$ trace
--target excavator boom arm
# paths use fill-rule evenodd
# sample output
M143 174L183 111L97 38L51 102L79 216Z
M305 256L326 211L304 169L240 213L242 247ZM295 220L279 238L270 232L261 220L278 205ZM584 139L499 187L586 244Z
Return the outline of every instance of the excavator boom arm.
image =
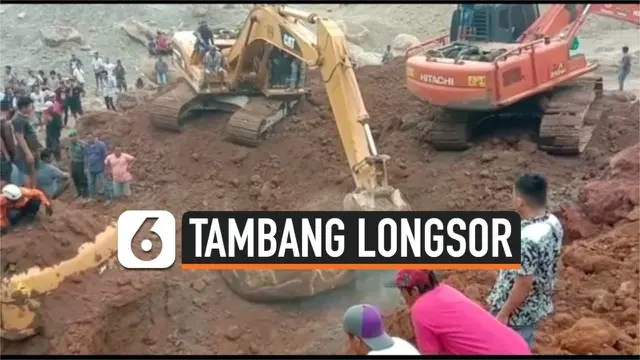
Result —
M353 67L349 57L346 38L340 27L332 20L317 15L279 5L278 12L285 17L314 24L317 28L315 47L318 55L316 64L320 70L345 153L355 182L357 191L374 192L380 189L388 189L386 167L387 155L379 155L368 123L369 115L365 107Z
M590 4L590 13L612 18L635 24L640 26L640 3L619 3L617 4Z
M640 25L640 3L631 4L553 4L528 28L518 40L521 43L527 43L545 37L554 37L558 35L571 24L573 25L565 36L570 39L577 33L586 20L588 14L593 14L613 18L638 25Z
M231 69L236 69L236 74L241 74L238 70L253 56L246 51L254 41L261 40L287 53L311 67L319 68L335 119L344 150L356 185L356 192L376 192L381 189L388 189L385 160L389 157L378 154L368 122L369 116L366 110L353 68L348 55L347 43L343 32L335 22L317 15L280 5L270 5L258 4L253 9L227 59ZM308 23L318 27L315 35L303 24Z
M366 164L366 159L372 157L364 124L369 117L364 105L358 84L348 56L346 40L342 31L335 22L327 19L321 19L313 14L282 6L258 5L253 9L228 57L229 65L243 62L243 57L248 57L245 50L253 41L262 40L287 53L312 67L319 67L335 118L350 167L354 169L362 165L354 176L357 187L375 188L375 184L370 182L372 168ZM317 25L317 33L313 34L303 25L302 20Z

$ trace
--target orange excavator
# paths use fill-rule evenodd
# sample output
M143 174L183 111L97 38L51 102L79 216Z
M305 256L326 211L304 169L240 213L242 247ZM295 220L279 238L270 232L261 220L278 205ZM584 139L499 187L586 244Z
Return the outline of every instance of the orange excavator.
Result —
M576 52L576 35L589 14L596 14L640 25L640 4L549 4L542 15L537 4L459 4L452 17L452 25L449 32L408 49L406 69L407 89L417 97L443 109L443 114L435 120L427 135L427 140L438 149L459 151L469 149L473 129L480 123L498 116L518 114L514 121L533 114L540 119L538 147L547 153L572 155L581 153L589 142L594 129L604 110L601 100L602 90L602 78L591 75L598 67L597 63L589 62L584 55Z

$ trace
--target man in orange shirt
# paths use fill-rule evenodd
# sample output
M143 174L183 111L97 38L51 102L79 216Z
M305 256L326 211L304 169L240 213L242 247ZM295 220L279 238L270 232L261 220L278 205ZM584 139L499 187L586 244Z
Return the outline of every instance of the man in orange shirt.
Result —
M8 184L3 187L0 197L0 233L5 234L9 231L9 226L16 225L23 219L33 219L39 211L41 205L45 206L47 215L51 215L53 211L50 201L42 191L35 189L25 188L12 184Z
M120 147L116 146L113 153L107 156L105 160L105 166L107 177L113 180L114 197L118 198L122 196L129 197L131 194L130 183L132 180L132 175L130 172L131 167L135 160L135 157L126 153L123 153Z

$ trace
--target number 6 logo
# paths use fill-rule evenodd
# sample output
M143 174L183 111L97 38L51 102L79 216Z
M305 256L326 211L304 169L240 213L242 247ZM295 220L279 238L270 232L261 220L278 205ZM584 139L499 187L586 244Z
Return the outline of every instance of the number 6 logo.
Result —
M118 232L118 248L117 257L121 265L128 269L165 269L171 267L174 263L176 259L176 229L175 218L170 212L162 210L145 211L135 210L128 210L119 215L117 228ZM144 260L137 257L132 250L132 241L138 231L147 219L157 219L150 230L157 235L160 239L162 247L160 253L155 259L149 260ZM152 250L153 244L148 238L141 241L141 247L144 252L148 252Z

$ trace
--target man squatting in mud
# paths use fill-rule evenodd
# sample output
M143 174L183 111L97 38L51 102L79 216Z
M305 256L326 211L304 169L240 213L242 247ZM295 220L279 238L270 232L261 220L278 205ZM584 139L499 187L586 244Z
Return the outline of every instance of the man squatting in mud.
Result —
M37 189L31 189L22 187L12 184L7 184L2 187L2 193L0 196L0 234L4 235L8 233L10 226L15 226L24 221L32 221L37 214L41 206L45 206L47 215L53 215L53 210L50 201L44 193Z

